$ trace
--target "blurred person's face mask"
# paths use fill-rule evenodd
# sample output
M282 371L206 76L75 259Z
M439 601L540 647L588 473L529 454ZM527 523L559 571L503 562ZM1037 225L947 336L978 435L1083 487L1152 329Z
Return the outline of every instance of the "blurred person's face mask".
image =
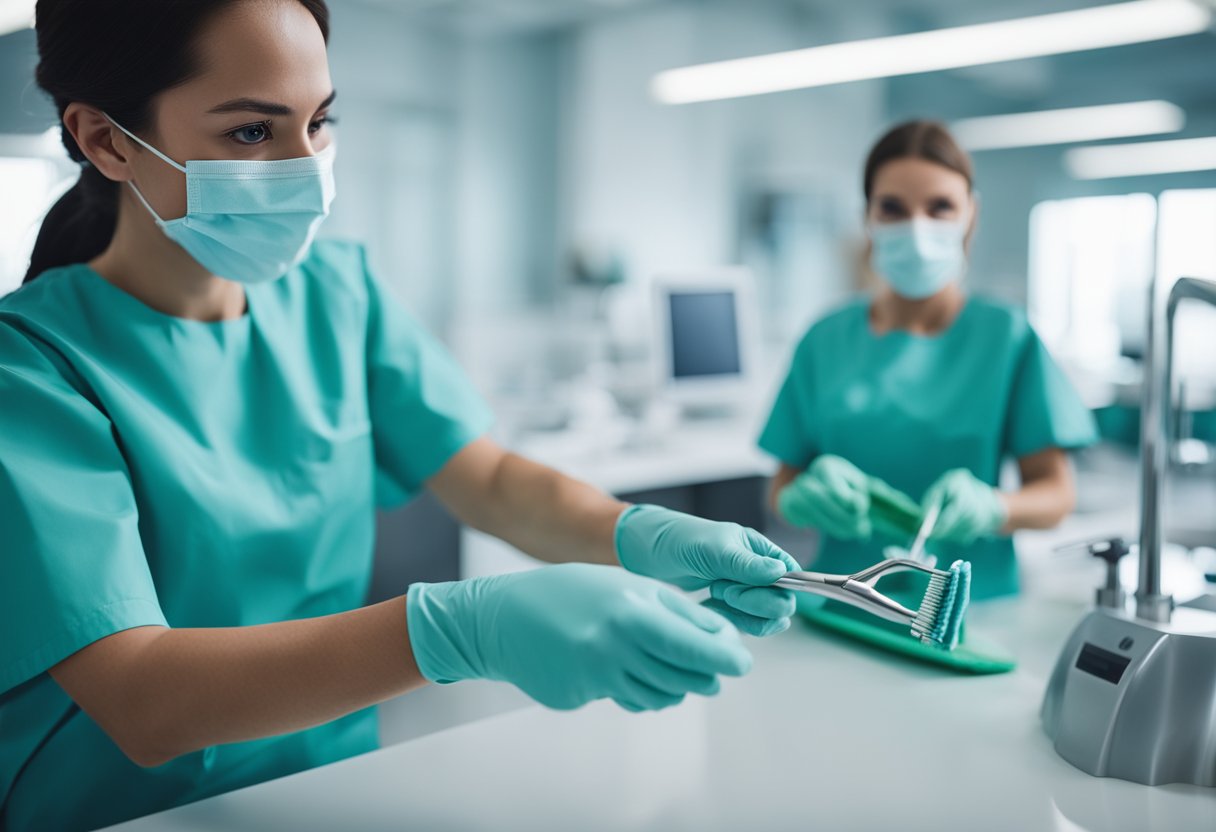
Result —
M911 221L887 224L872 224L869 229L872 243L871 266L889 282L896 293L905 298L919 300L931 297L949 284L961 279L966 265L965 242L967 227L962 223L953 221L916 219Z
M191 160L181 165L107 117L118 129L162 160L186 175L187 211L182 218L165 220L159 217L132 181L128 184L168 238L180 245L204 268L217 276L247 284L266 282L282 276L305 257L320 224L328 214L335 192L333 169L336 148L333 143L314 156L272 161L230 160Z

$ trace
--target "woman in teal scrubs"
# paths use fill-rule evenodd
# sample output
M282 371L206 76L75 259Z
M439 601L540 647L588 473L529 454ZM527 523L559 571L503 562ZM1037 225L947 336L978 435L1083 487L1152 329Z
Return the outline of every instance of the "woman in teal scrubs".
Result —
M425 684L484 678L510 682L547 706L568 709L605 697L632 711L668 707L690 693L715 694L721 676L746 673L751 660L737 633L768 634L785 628L794 605L789 593L769 586L796 563L756 532L648 506L629 506L500 448L486 436L491 414L447 353L421 330L371 274L360 246L311 240L334 196L327 9L321 0L42 0L37 4L38 80L62 114L64 145L83 168L80 182L47 215L25 285L0 304L0 830L69 830L105 825L370 750L378 744L374 704ZM459 518L556 565L517 574L409 587L401 597L366 608L376 506L397 505L428 488ZM711 593L700 606L658 581Z
M814 325L800 343L758 444L782 463L772 487L773 505L788 522L821 531L815 569L848 574L882 559L886 545L908 546L930 507L940 510L928 549L945 563L961 557L973 562L973 598L985 598L1017 592L1018 579L1011 533L1018 529L1054 527L1072 510L1076 492L1066 452L1096 440L1092 418L1019 309L967 294L963 286L967 251L977 218L970 160L941 124L918 121L895 126L872 149L863 174L872 267L885 283L874 297L852 301ZM1002 461L1015 458L1022 478L1019 489L997 490Z

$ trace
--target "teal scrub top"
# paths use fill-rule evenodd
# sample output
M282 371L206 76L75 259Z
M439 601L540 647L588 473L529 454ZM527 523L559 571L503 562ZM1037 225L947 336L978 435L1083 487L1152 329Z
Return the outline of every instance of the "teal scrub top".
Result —
M1093 443L1097 437L1093 417L1029 324L1023 311L971 296L949 329L930 338L899 330L876 336L869 321L870 300L855 301L814 325L796 349L792 364L759 440L760 447L791 467L803 470L820 454L839 455L919 501L934 481L949 469L964 468L996 487L1003 459L1024 457L1049 448L1076 449ZM966 547L931 542L929 549L943 563L962 557L972 562L974 599L1016 593L1019 582L1011 537L986 538ZM882 559L885 545L909 545L912 541L845 541L823 536L813 565L816 570L849 574Z
M319 241L304 262L279 281L247 287L247 313L237 319L211 323L174 318L154 311L81 264L50 270L0 302L0 784L0 830L70 830L106 825L372 750L379 743L373 708L300 733L204 749L148 770L134 765L48 675L48 668L98 639L134 626L233 627L332 614L362 606L371 576L375 507L399 504L417 492L456 452L489 429L491 413L450 356L411 319L370 274L362 247Z

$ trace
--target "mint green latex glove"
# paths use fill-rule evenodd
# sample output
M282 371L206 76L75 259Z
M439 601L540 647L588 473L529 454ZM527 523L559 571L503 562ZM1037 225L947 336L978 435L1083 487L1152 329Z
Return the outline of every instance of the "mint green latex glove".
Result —
M572 709L601 698L609 698L630 711L656 710L680 703L687 693L715 695L721 675L742 676L753 662L734 627L722 617L656 582L613 567L584 564L564 564L518 573L445 583L410 585L407 597L408 635L420 672L437 684L479 678L510 682L539 702L555 709Z
M926 511L935 504L940 506L941 512L929 539L967 545L980 538L995 536L1007 521L1007 509L997 490L976 477L968 469L955 469L943 474L927 491L922 503Z
M686 590L710 588L711 598L704 604L727 618L745 633L757 636L771 635L788 629L796 604L791 592L769 586L789 571L801 568L794 559L759 533L736 524L711 521L654 506L636 505L626 510L618 520L615 535L616 553L621 564L630 571L668 582Z
M922 508L909 496L891 486L881 479L871 476L868 483L871 505L869 514L874 534L899 541L904 544L915 537L920 528L923 518Z
M870 478L853 464L836 455L823 455L816 458L806 472L801 474L778 494L778 508L782 516L794 526L813 527L832 537L842 540L865 540L871 537L873 529L869 514L871 506Z

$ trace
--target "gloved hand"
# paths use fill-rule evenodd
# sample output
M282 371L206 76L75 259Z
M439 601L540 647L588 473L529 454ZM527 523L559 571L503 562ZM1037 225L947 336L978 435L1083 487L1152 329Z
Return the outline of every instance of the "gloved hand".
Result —
M744 632L757 636L771 635L788 629L796 605L790 591L769 586L788 571L801 568L794 559L756 531L731 523L714 522L654 506L639 505L628 508L618 520L615 535L616 552L620 563L629 571L668 582L687 590L709 587L712 598L704 603L728 619Z
M778 494L778 509L786 520L796 526L817 528L829 536L843 540L865 540L871 537L873 529L869 515L871 505L869 477L850 462L836 455L822 455L817 457L808 469L789 484Z
M929 539L967 545L980 538L996 535L1007 520L1007 509L997 490L977 478L968 469L955 469L943 474L927 491L921 505L927 510L935 504L941 505L941 512Z
M440 683L480 678L511 682L540 703L556 709L573 709L596 699L610 698L630 711L661 709L679 703L688 692L711 696L719 690L719 675L742 676L753 662L734 627L723 618L658 583L612 567L583 564L566 564L517 573L447 583L410 585L407 597L409 638L418 667L427 679Z
M923 510L912 498L878 478L871 476L868 484L871 505L869 514L874 534L900 541L904 545L916 536L923 520Z

